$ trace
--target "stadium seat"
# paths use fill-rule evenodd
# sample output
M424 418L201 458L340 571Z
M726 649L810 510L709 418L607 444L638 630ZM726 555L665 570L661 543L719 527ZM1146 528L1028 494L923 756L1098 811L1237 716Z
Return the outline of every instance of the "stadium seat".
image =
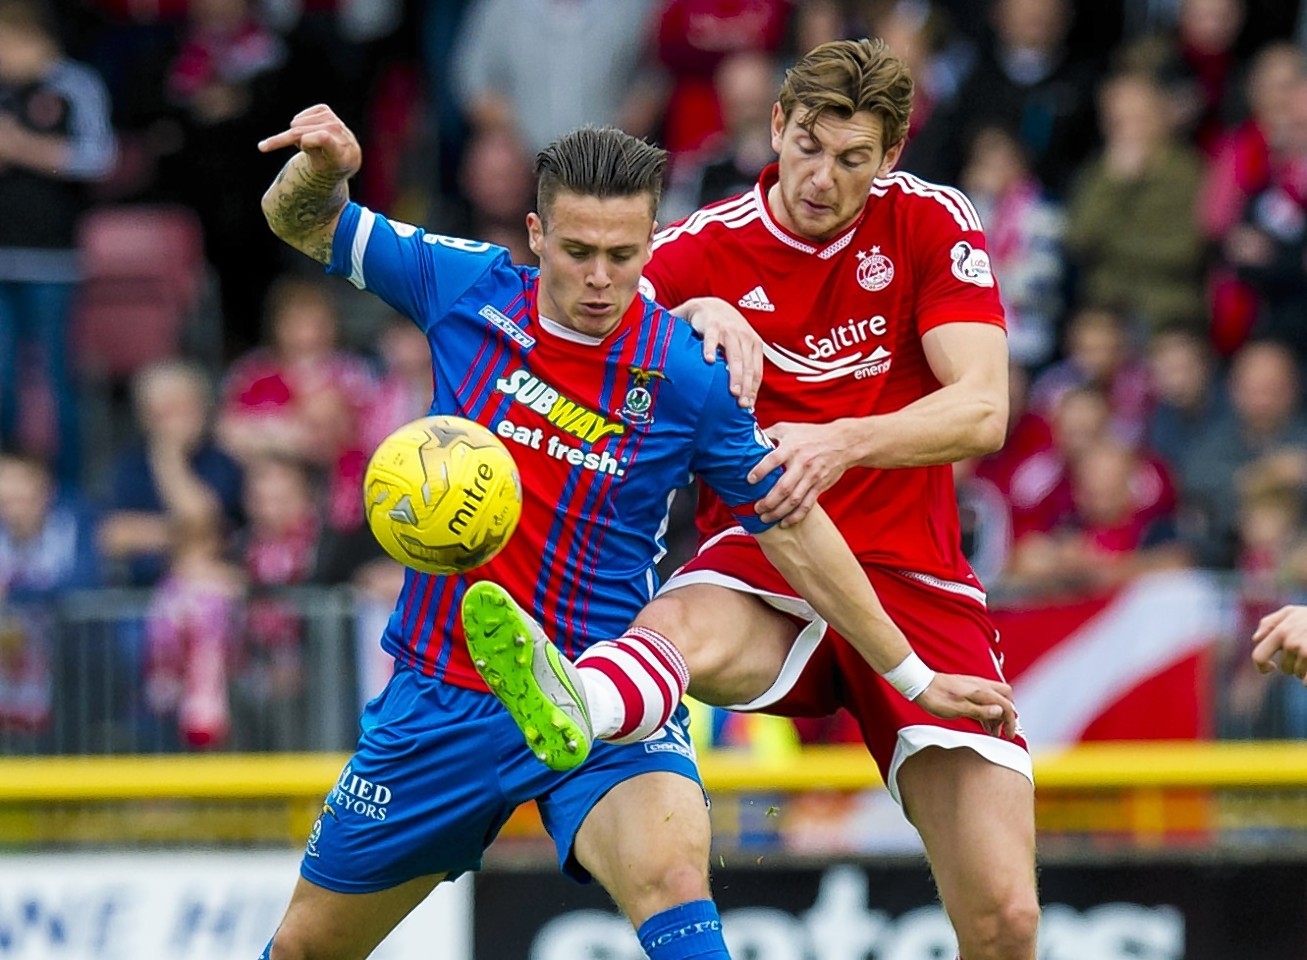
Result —
M85 216L79 227L79 246L82 256L83 276L74 315L74 345L81 372L95 381L124 381L143 365L179 353L186 324L196 318L208 282L201 227L193 212L183 207L122 205L96 208Z

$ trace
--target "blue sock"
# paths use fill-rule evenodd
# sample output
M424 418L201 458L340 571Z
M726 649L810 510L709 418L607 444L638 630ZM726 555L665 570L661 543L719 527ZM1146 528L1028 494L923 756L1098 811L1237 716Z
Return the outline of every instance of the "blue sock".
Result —
M637 931L642 948L651 960L730 960L723 937L721 922L715 903L711 900L697 900L674 907L650 917Z

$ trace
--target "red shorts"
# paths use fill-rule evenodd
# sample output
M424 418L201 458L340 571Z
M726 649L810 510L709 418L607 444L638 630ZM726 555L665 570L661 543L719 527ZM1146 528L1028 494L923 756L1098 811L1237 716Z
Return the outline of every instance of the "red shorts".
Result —
M1023 736L1010 741L988 734L976 720L937 718L904 697L879 676L844 638L826 625L768 561L754 538L739 527L707 540L696 556L673 574L661 592L693 584L710 584L752 594L804 623L774 685L756 700L731 708L790 716L825 716L844 706L854 717L891 793L898 799L896 773L904 759L927 747L969 747L991 762L1017 770L1033 780L1030 757ZM998 635L987 614L984 592L972 583L951 582L916 573L863 566L884 607L928 666L937 671L1003 679Z

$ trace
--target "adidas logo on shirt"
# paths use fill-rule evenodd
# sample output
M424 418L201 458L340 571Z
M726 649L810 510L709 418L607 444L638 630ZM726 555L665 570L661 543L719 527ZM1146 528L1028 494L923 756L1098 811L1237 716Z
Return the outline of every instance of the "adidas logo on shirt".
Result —
M761 285L754 288L738 301L739 306L760 311L773 312L775 307L766 294Z

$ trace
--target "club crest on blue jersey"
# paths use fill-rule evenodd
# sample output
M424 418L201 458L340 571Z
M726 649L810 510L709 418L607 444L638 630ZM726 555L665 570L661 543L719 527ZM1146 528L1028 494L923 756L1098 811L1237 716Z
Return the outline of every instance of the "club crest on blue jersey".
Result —
M632 384L628 390L620 414L623 419L632 424L643 425L651 423L653 419L652 414L653 395L648 385L657 380L668 380L667 374L657 370L646 370L632 365L628 370L632 378Z

